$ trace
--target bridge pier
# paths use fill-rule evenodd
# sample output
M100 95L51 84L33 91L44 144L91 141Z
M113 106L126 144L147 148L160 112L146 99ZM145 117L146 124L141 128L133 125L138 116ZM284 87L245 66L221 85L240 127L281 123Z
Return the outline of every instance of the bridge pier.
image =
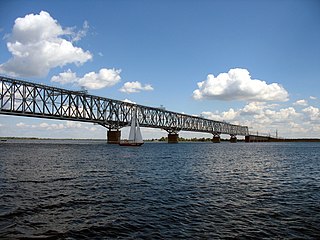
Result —
M237 139L235 135L230 135L230 142L232 143L236 143L237 141Z
M110 144L119 144L120 142L121 135L121 131L117 129L118 130L113 130L111 129L107 131L107 143Z
M178 137L179 137L178 133L168 133L168 143L178 143Z
M220 134L216 133L213 133L213 137L211 141L214 143L220 143Z

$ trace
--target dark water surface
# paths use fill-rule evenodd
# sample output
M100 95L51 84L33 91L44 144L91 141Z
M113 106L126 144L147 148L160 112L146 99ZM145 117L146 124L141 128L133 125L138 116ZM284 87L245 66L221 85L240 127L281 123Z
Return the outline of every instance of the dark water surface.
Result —
M222 143L218 144L206 143L183 143L175 144L147 143L139 148L124 147L108 145L103 142L57 141L9 141L0 143L0 239L46 238L51 239L180 239L219 239L223 238L246 239L320 239L320 143Z

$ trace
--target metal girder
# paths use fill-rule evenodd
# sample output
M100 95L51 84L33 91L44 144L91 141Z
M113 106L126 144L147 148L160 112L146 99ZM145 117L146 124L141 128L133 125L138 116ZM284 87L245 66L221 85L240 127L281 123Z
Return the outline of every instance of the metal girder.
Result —
M248 127L203 118L169 111L162 109L129 103L88 94L82 91L72 91L19 80L0 76L0 114L56 119L90 122L99 124L105 127L117 129L128 125L131 121L132 115L137 108L137 115L140 126L145 127L165 129L169 132L188 131L212 133L215 134L248 135Z

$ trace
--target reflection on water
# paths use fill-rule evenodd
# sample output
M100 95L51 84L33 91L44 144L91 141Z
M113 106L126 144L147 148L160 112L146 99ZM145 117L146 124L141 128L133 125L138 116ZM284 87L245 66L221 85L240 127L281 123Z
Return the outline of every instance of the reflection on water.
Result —
M69 239L133 238L160 239L176 238L197 239L230 238L284 238L288 239L305 238L316 239L320 234L320 143L239 143L235 144L189 143L170 144L158 143L147 143L141 148L130 148L108 145L100 141L11 141L0 143L0 238L32 238Z

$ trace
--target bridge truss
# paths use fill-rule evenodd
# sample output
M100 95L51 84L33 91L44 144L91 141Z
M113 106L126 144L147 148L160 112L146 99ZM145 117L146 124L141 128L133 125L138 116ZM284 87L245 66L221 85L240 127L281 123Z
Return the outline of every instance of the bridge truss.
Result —
M248 127L203 118L174 112L159 108L144 106L87 94L85 91L73 91L15 79L0 76L0 114L55 119L88 122L99 124L110 129L119 129L127 125L131 122L132 114L137 110L139 124L143 127L156 128L163 129L169 132L188 131L212 133L213 134L248 135Z

